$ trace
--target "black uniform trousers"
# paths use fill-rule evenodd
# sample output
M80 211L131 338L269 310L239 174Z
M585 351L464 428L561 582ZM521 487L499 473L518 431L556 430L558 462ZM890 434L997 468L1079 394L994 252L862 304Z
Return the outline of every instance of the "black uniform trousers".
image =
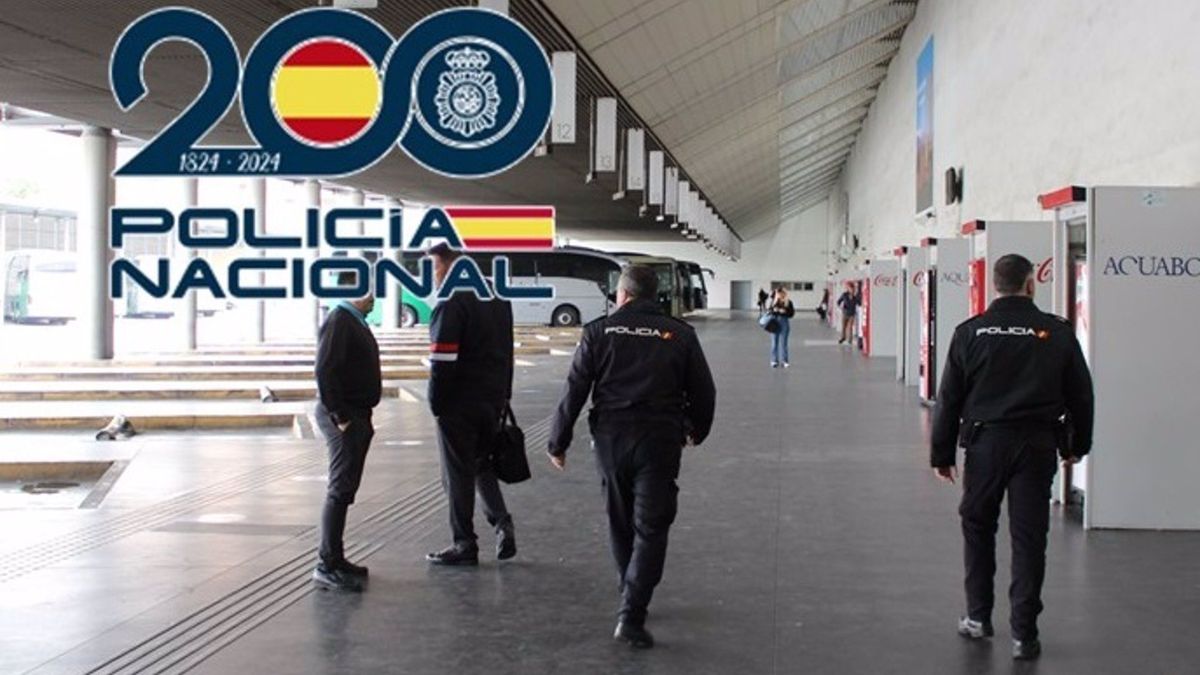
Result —
M622 591L621 620L637 625L643 624L654 591L663 576L668 542L668 533L677 513L677 484L682 452L682 429L676 424L616 423L593 425L592 438L607 505L612 553L616 563Z
M503 403L462 402L437 418L438 442L442 460L443 484L449 503L450 522L454 543L460 547L471 548L477 545L473 521L476 490L480 496L487 521L498 532L512 528L512 518L508 511L491 463L490 455L499 429Z
M964 491L960 512L965 545L965 583L969 618L980 621L990 621L994 602L995 542L1001 503L1007 491L1012 551L1010 598L1011 608L1010 622L1014 639L1030 640L1038 637L1037 619L1043 608L1041 594L1044 578L1051 489L1057 467L1056 438L1052 429L1043 427L994 426L981 429L967 447L963 478Z
M329 457L329 470L326 499L322 514L321 539L319 549L320 560L327 565L335 565L344 559L344 533L349 505L353 504L362 479L366 458L374 432L370 416L353 419L343 432L333 422L330 412L318 402L315 412L317 424L326 441Z

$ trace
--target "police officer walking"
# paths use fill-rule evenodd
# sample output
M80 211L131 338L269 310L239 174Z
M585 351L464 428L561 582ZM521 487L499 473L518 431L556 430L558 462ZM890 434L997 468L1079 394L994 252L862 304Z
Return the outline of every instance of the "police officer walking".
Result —
M428 402L436 422L443 474L443 483L448 499L453 543L447 548L425 556L434 565L458 566L478 564L478 549L473 521L476 490L482 500L484 513L497 535L497 559L510 560L517 552L513 520L507 509L490 458L504 409L511 398L513 373L513 317L510 303L501 299L482 300L470 291L457 291L435 307L431 321L431 373L428 385ZM429 250L439 288L461 254L442 243Z
M372 410L381 400L381 375L379 347L364 317L373 310L374 299L370 294L358 300L342 301L333 308L320 328L315 365L319 400L315 409L316 423L326 440L329 454L329 471L326 498L322 513L319 561L312 575L315 585L322 589L360 591L369 569L349 562L345 557L343 539L349 505L354 503L364 470L366 457L373 435ZM354 272L342 272L338 278L338 286L353 286L357 280Z
M715 385L699 342L690 325L664 315L657 299L657 276L649 266L630 265L621 273L617 294L618 309L613 314L585 325L554 420L547 450L554 466L564 470L575 423L590 393L592 404L589 425L606 496L612 552L617 565L622 601L614 638L638 648L653 647L653 638L644 625L652 594L663 574L669 530L677 512L677 482L683 445L698 445L708 436L714 416Z
M933 425L931 463L938 478L953 483L956 475L956 448L964 446L963 496L959 510L965 543L967 614L959 620L958 632L966 638L978 640L993 635L991 616L994 601L995 539L1001 504L1007 491L1012 547L1011 624L1014 659L1035 659L1042 652L1036 620L1043 608L1040 596L1044 578L1051 487L1057 468L1056 447L1066 465L1074 464L1090 450L1093 421L1093 385L1082 351L1067 320L1039 311L1033 301L1035 286L1033 264L1021 255L1005 255L994 266L994 285L999 296L984 313L962 324L955 330L939 392Z

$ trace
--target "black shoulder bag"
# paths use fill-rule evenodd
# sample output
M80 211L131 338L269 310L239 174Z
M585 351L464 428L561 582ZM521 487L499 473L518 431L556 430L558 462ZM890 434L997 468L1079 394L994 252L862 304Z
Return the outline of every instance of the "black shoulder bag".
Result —
M500 427L495 440L492 458L494 470L498 479L504 483L513 484L522 482L532 478L526 451L525 435L518 425L510 405L506 405L500 420Z

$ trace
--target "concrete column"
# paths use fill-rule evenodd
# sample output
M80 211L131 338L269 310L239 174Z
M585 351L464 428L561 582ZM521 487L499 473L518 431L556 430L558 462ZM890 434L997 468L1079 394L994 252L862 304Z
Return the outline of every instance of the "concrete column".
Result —
M388 289L389 294L384 304L382 319L382 328L393 329L401 327L401 315L402 289L398 284L392 283ZM385 218L388 211L395 208L400 208L400 201L388 198L384 202ZM402 250L398 248L390 251L390 256L397 262L402 262ZM385 247L384 254L388 256L389 252Z
M179 347L182 352L194 352L197 347L197 327L198 305L197 296L198 290L189 290L178 304L177 317L180 333ZM183 178L181 184L183 208L192 208L198 206L199 198L199 189L198 178ZM183 270L197 256L197 250L180 246L177 250L179 259L176 264Z
M7 214L6 210L0 209L0 260L4 260L4 254L6 250L7 242L7 228L6 224ZM0 269L0 274L7 274L7 270ZM72 250L68 245L67 251ZM0 317L0 321L2 321L2 317Z
M309 178L305 181L306 199L306 207L319 209L321 205L321 187L319 182ZM313 336L317 335L321 324L322 316L320 299L314 296L309 299L309 310L313 319ZM320 256L321 247L309 251L307 255L311 261Z
M353 191L352 198L352 203L355 208L364 208L366 201L365 191L357 189ZM357 223L356 235L361 237L366 235L365 221L360 219Z
M268 233L267 194L267 182L265 178L252 179L251 186L253 197L253 207L257 216L259 232L263 234ZM265 343L266 323L266 304L264 300L257 300L254 306L254 330L253 334L254 342L260 344ZM266 275L264 271L259 271L258 276L258 283L260 287L265 285ZM266 249L258 249L258 257L265 257Z
M109 212L114 200L115 139L108 128L86 127L81 134L81 160L84 171L78 219L78 278L82 301L78 317L82 335L83 354L86 359L112 359L114 352L114 313L109 284L109 279L112 251L109 246L110 231Z

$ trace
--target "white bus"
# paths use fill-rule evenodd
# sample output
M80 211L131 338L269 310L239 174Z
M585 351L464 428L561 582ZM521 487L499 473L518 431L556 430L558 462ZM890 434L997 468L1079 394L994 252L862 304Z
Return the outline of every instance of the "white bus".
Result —
M664 256L653 256L632 252L622 252L612 254L629 263L647 266L654 270L658 278L658 300L664 311L668 316L681 317L692 309L690 301L693 297L691 276L684 264L672 258Z
M514 286L553 286L556 296L551 300L516 301L512 303L515 324L563 326L577 326L607 315L613 304L616 281L625 262L621 259L598 251L577 247L561 247L552 251L536 252L474 252L468 253L486 274L490 274L494 257L504 254L510 261L510 283ZM433 303L430 298L418 298L405 291L402 306L402 323L407 326L428 322ZM405 267L415 274L419 254L404 255Z
M5 255L3 261L3 316L6 321L21 323L48 323L61 325L74 318L80 290L75 255L69 252L45 250L16 250Z

